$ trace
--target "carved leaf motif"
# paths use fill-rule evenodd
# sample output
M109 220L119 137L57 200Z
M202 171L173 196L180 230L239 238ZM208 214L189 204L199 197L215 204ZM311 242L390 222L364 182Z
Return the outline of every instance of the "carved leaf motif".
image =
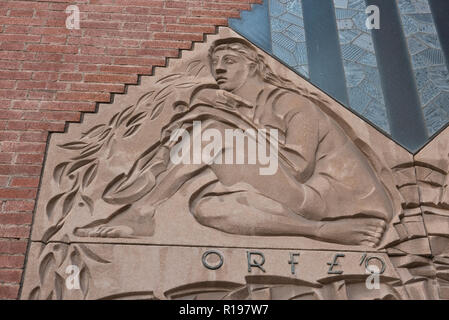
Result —
M149 98L153 97L154 91L150 91L139 98L138 102L136 103L136 107L139 108L143 105L144 107L148 107L152 105L151 104L153 100Z
M112 156L116 154L117 144L116 138L111 140L107 142L109 142L108 147L109 147L109 151L107 155L107 159L109 160Z
M114 132L112 135L111 134L105 144L107 146L105 147L110 147L111 143L116 140L114 139L115 135Z
M42 237L42 241L44 242L48 242L51 237L55 234L61 229L62 225L53 225L47 229Z
M112 126L115 122L117 118L119 115L119 113L116 113L110 120L108 124L110 126Z
M104 259L99 256L87 247L86 245L80 244L79 247L84 254L89 258L94 261L100 263L110 263L110 261Z
M195 84L195 83L190 82L186 82L186 83L177 84L176 87L177 88L190 88L196 85Z
M65 144L59 145L58 146L65 149L74 150L78 150L82 149L88 145L88 143L80 141L76 141L74 142L70 142Z
M63 264L67 256L68 252L68 246L65 244L58 244L54 246L54 251L57 258L58 269L62 264Z
M167 86L158 92L154 98L154 100L160 101L164 99L169 95L170 95L172 91L171 90L172 86Z
M134 106L132 105L123 110L120 114L118 120L117 118L117 122L116 127L118 127L125 121L130 117L134 110L133 109Z
M64 291L64 280L59 274L55 272L55 286L54 290L55 294L55 298L60 301L63 297Z
M64 201L63 206L62 216L65 217L71 210L75 201L78 190L78 188L76 188L76 189L67 195Z
M94 154L100 150L102 146L102 144L96 144L98 145L93 145L93 146L86 149L82 151L79 157L75 158L73 159L75 160L79 160L77 159L84 158L90 156Z
M70 258L71 264L75 265L79 267L81 266L82 262L80 258L79 250L78 252L76 245L74 248L73 246L73 250L70 254Z
M95 160L94 158L90 159L87 159L78 161L73 164L68 171L69 176L71 174L82 167L85 166Z
M66 168L69 163L70 162L63 162L59 164L55 167L53 174L53 177L55 181L59 184L61 183L61 179Z
M93 211L93 207L94 205L92 199L91 199L88 197L84 195L81 195L82 200L86 203L89 209L89 211L92 215Z
M54 271L55 263L56 262L53 253L50 252L43 258L40 264L39 269L39 273L40 281L41 285L45 284L50 274Z
M160 101L154 108L151 113L150 118L150 120L153 120L160 115L163 109L164 103L166 101Z
M113 129L109 128L105 130L100 136L98 141L100 142L104 140L109 134L112 130Z
M42 238L43 243L44 242L48 242L50 238L56 234L62 227L64 225L60 220L57 224L50 227L46 230Z
M203 66L202 64L198 69L196 73L194 75L195 78L198 77L198 76L205 68L204 64Z
M194 69L201 65L201 61L199 60L194 60L188 64L186 70L187 73L191 73Z
M89 290L89 286L90 274L88 268L85 266L84 265L82 269L81 269L79 277L80 281L80 288L83 294L83 297L86 298Z
M173 81L182 77L184 75L180 74L170 74L170 75L163 77L156 82L156 84L163 84L168 82Z
M51 198L47 205L46 210L47 216L49 220L52 220L55 211L55 207L58 201L65 193L61 193Z
M98 162L96 162L89 166L84 175L82 180L82 184L83 188L87 188L95 178L97 174L98 166Z
M147 114L147 112L140 112L138 113L129 119L127 123L126 122L126 127L128 127L136 123L144 118Z
M190 63L187 68L186 71L189 75L193 75L195 78L205 69L205 65L199 60L195 60Z
M138 124L138 125L133 126L126 130L126 131L123 136L124 137L128 137L130 136L138 130L141 125L142 124Z
M84 137L90 138L94 138L103 132L103 128L106 126L104 124L100 124L93 127L84 133L82 133L82 138L86 138Z
M28 298L30 300L39 300L40 298L40 287L38 286L31 290L31 291Z

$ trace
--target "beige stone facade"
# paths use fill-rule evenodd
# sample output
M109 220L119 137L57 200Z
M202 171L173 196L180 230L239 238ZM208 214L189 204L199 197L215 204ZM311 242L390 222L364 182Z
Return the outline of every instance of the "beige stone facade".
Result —
M85 115L81 124L70 124L67 133L51 135L32 231L30 251L25 271L22 299L92 299L133 298L156 299L197 298L222 299L436 299L449 297L445 286L449 240L447 217L448 130L444 131L417 154L413 155L290 70L227 28L220 28L218 34L210 36L178 59L171 59L167 67L157 69L154 76L143 77L140 85L129 87L126 94L116 95L112 105L100 105L98 113ZM245 132L264 132L262 139L246 136L247 145L252 138L258 150L267 146L275 156L276 172L265 176L259 171L269 165L259 157L250 163L250 152L238 163L237 145L221 139L216 153L195 163L198 147L203 151L211 143L211 137L195 145L195 138L213 132L223 138L230 129ZM367 278L372 276L367 269L378 266L378 288L368 288ZM174 150L179 146L184 162L172 163ZM189 136L190 140L172 139L177 129ZM230 163L222 163L230 153ZM197 131L195 123L203 124Z

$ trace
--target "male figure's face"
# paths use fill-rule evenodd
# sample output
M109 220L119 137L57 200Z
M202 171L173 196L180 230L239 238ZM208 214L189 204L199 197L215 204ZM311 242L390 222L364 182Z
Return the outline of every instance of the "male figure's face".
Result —
M212 70L212 74L220 88L221 89L231 92L241 87L246 81L250 73L250 64L245 57L244 57L236 51L228 49L219 49L213 53L211 62Z

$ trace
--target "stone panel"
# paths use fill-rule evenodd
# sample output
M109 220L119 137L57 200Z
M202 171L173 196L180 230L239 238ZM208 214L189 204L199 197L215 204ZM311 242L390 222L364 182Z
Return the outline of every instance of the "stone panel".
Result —
M413 157L410 153L287 68L227 28L221 30L177 59L170 60L166 68L157 69L153 77L143 77L139 86L129 87L126 94L116 96L112 105L101 105L97 114L86 114L81 124L71 124L65 134L53 134L50 140L33 228L31 256L28 261L22 298L98 298L131 297L154 298L192 297L192 291L216 292L216 297L247 298L254 294L264 294L269 298L288 298L304 296L319 298L418 298L435 297L433 282L436 274L431 263L429 243L423 223ZM245 259L225 265L216 273L204 273L200 248L220 248L225 256L242 255L249 250L266 251L270 261L270 277L247 277ZM245 131L247 146L252 138L259 151L268 145L275 171L265 174L269 164L259 157L250 163L251 151L239 153L238 144L221 139L229 129ZM362 263L372 256L379 256L389 269L384 275L386 288L374 293L368 290L361 279L367 277ZM289 264L276 263L290 250L301 250L301 257L310 256L300 283L288 277ZM350 266L345 273L331 278L316 267L343 251ZM83 290L67 293L64 288L66 276L63 271L67 265L78 265ZM219 152L197 152L211 146L212 133L218 133ZM236 164L215 162L220 155L228 156Z

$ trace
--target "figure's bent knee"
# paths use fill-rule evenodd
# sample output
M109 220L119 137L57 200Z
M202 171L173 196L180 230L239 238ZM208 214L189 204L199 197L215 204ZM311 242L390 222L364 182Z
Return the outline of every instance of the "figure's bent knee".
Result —
M218 200L214 197L208 197L200 200L194 208L193 213L198 222L204 225L210 226L218 218L219 214L218 210L220 205Z

